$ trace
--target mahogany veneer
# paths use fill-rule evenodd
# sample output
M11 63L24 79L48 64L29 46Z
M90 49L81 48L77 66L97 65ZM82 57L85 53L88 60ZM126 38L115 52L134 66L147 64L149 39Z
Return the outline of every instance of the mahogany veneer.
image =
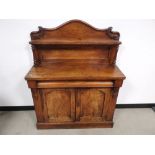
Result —
M113 127L113 116L115 108L118 92L125 78L123 74L115 64L119 43L120 45L119 36L120 36L118 32L112 32L112 28L104 29L100 30L93 27L86 23L79 20L72 20L54 29L50 29L39 27L39 31L33 32L31 34L31 39L30 43L32 46L34 61L34 65L26 76L25 78L32 93L37 119L37 128L43 129L46 128L71 128L104 127Z

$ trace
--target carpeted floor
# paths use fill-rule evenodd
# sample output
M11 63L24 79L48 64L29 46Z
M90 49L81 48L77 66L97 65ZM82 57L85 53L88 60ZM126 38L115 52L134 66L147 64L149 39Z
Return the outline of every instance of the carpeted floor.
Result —
M142 134L142 135L146 134L148 135L155 134L155 113L152 109L148 108L132 108L128 109L116 109L114 117L114 121L115 123L113 128L107 128L79 129L55 129L41 130L37 130L35 126L36 120L34 111L11 111L7 112L7 111L0 112L0 134L3 135L3 134L24 135L45 134L64 135L68 134L91 135L103 135L112 135L116 134L117 135L135 134L137 135Z

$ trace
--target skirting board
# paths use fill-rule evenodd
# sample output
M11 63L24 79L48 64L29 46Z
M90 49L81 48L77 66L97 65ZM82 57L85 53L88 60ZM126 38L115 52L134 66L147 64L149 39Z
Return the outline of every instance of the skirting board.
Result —
M0 106L0 111L21 111L30 110L34 110L34 106ZM150 103L146 104L116 104L116 108L150 108L155 107L155 103Z

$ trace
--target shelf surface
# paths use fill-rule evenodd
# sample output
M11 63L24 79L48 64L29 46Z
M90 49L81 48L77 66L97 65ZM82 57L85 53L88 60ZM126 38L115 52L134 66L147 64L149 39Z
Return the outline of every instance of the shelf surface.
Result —
M108 80L125 79L125 77L124 75L119 69L116 65L110 65L112 66L100 64L92 64L74 63L64 63L58 62L60 63L52 63L44 65L37 67L32 67L28 74L26 75L25 79L30 80L49 80L53 81L66 80L93 80Z
M121 42L117 40L95 40L97 39L93 40L78 40L74 41L66 40L45 40L41 39L43 40L34 40L30 41L30 44L35 45L117 45L121 44Z

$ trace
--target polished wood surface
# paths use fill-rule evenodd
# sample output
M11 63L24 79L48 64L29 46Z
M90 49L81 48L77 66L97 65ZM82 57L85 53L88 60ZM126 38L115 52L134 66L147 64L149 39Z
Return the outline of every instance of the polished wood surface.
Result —
M110 97L108 96L110 93L110 89L108 88L100 88L102 89L96 88L87 88L89 89L82 88L84 89L79 89L78 92L77 97L77 101L79 105L79 109L80 109L77 113L77 120L84 122L101 122L105 120L104 115L104 105L108 104Z
M74 94L75 96L74 90L70 89L42 89L41 92L43 98L43 102L45 119L46 122L63 122L74 121L75 119L75 105Z
M52 40L54 43L54 39L55 40L60 43L67 42L75 42L80 41L80 42L84 41L87 42L91 40L92 41L91 43L95 41L96 42L102 41L103 42L107 40L111 41L112 42L114 41L119 42L119 38L120 34L117 32L113 32L111 27L110 27L106 29L98 29L92 26L85 22L78 20L71 20L55 28L44 28L40 26L39 29L39 31L33 32L31 34L31 42L36 41L41 41L46 40L46 42Z
M84 41L86 40L71 41L65 40L61 40L61 43L60 40L55 40L49 39L51 40L42 39L44 40L35 40L30 42L30 44L35 45L48 45L52 46L61 45L67 45L69 46L76 45L74 46L78 45L82 46L83 45L92 45L90 46L95 45L112 45L110 46L114 45L118 45L122 43L121 42L113 40L96 40L98 39L94 40L88 40Z
M119 32L113 32L111 27L106 29L97 29L90 25L80 20L73 20L63 24L56 28L45 28L39 27L39 31L31 32L31 39L30 43L32 47L34 61L34 65L28 73L25 78L32 93L37 119L37 128L43 129L56 128L79 128L102 127L113 127L113 117L119 89L122 85L125 78L124 74L119 69L116 65L116 61L118 48L121 43L119 40L120 35Z
M37 88L79 88L83 87L87 88L88 86L88 88L93 87L91 88L95 87L93 88L98 87L113 87L113 82L111 81L104 81L100 82L96 81L94 82L90 81L92 82L84 81L73 81L65 82L67 81L60 82L62 81L55 82L57 81L51 82L52 81L48 82L49 81L45 82L38 82L37 84Z
M89 63L67 63L59 62L57 63L53 63L49 65L49 64L45 66L33 67L26 77L27 80L109 80L124 79L125 77L123 74L116 65L107 65L101 64L95 63L97 64Z

